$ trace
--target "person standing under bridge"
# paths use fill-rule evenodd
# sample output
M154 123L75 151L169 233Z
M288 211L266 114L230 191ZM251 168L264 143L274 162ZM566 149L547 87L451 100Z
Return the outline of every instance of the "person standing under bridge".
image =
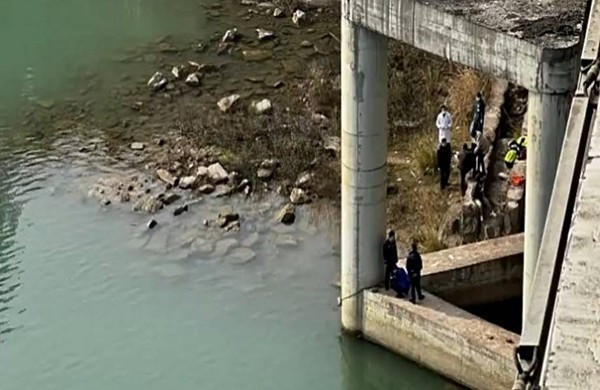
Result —
M473 139L477 140L483 131L484 125L484 121L485 111L486 105L481 92L477 92L476 98L473 107L473 112L472 121L470 127L470 134Z
M438 130L438 141L440 145L444 137L450 145L451 141L452 116L447 110L447 107L444 105L442 105L439 113L436 120L436 126Z
M452 150L450 145L447 141L446 138L442 138L441 143L438 149L437 154L437 161L438 167L440 171L440 185L442 191L448 186L449 182L451 168L452 154Z
M389 290L390 286L390 280L394 272L397 267L398 258L397 249L395 238L395 233L392 229L388 233L388 237L385 241L383 245L383 255L385 266L385 278L384 280L385 290Z
M419 300L423 300L426 297L422 294L421 287L421 273L423 266L422 259L417 249L417 243L412 243L412 249L408 256L406 260L406 270L407 270L410 282L410 300L414 305L416 301L417 296Z

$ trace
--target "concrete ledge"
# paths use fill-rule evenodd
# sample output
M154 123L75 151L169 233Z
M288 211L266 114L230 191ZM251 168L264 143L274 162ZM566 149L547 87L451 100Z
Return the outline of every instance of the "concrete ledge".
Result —
M342 0L342 15L352 22L392 38L400 40L420 49L456 62L513 82L529 89L551 94L561 94L573 90L578 68L578 42L566 47L543 47L508 34L473 22L462 16L448 12L441 8L416 0Z
M467 245L423 255L424 269L422 284L425 289L454 304L461 307L485 304L517 297L521 295L522 289L524 234L517 234Z
M480 319L430 294L422 304L414 305L405 300L377 292L365 291L363 297L364 302L363 333L368 340L387 348L472 389L491 390L506 390L511 388L514 377L513 349L518 341L517 335Z

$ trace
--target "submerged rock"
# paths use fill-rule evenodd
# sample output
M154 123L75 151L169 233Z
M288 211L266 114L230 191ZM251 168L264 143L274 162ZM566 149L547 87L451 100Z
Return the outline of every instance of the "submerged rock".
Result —
M232 42L236 41L240 36L238 32L237 28L233 28L226 31L221 40L221 43Z
M266 40L271 39L275 37L275 34L271 31L260 28L257 28L256 30L258 37L259 40Z
M149 195L142 198L135 203L133 207L133 211L151 213L155 213L163 208L163 203L155 197Z
M240 265L248 263L252 261L256 256L255 252L248 248L240 247L241 248L236 248L232 251L228 257L228 260L236 264Z
M159 195L158 199L162 201L164 205L170 205L175 202L181 198L181 196L175 193L168 193L163 195L164 194Z
M272 52L265 50L258 49L255 49L251 50L244 50L242 53L245 60L251 62L257 62L264 61L271 58L272 56Z
M157 71L149 80L147 84L154 92L158 91L162 89L167 85L168 81L167 79L161 72Z
M174 216L177 216L183 213L188 211L189 209L187 204L182 206L181 206L175 209L173 213Z
M254 101L251 105L252 109L255 113L260 115L270 113L272 110L272 104L270 100L268 99L264 99L258 102Z
M295 211L295 206L292 204L287 204L279 212L277 217L278 221L286 225L290 225L294 223L296 218Z
M197 73L192 73L188 75L185 81L186 84L193 87L198 87L200 84L200 79Z
M230 95L219 100L217 104L219 108L222 112L226 112L230 110L233 106L239 99L241 95L235 94Z
M217 223L220 228L225 228L230 224L234 222L238 222L238 228L239 226L239 214L231 212L232 213L227 213L219 214L217 219Z
M132 150L136 150L140 151L144 149L145 148L145 144L140 142L133 142L130 146L130 147Z
M293 236L285 234L284 234L277 236L277 237L275 241L275 245L279 247L294 247L298 246L298 242L297 241Z

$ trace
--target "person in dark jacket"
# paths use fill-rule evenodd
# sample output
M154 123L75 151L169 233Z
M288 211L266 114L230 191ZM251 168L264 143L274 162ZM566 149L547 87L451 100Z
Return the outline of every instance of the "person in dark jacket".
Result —
M397 248L395 240L395 233L393 230L389 230L388 236L383 245L383 255L385 266L385 278L384 282L386 291L390 289L390 280L397 266L398 259Z
M449 183L450 174L452 154L452 150L450 145L444 137L437 151L437 161L438 167L440 171L440 186L443 191Z
M466 192L467 188L467 182L466 177L469 172L475 168L475 156L474 151L475 147L473 143L469 146L466 142L459 153L458 158L458 168L460 172L460 187L462 196L464 196Z
M478 134L481 134L483 132L485 111L485 102L481 92L478 92L473 106L473 118L471 124L470 133L472 137L476 139Z
M421 285L420 281L421 277L421 273L423 266L422 259L417 249L417 244L413 242L412 249L407 258L406 263L406 267L408 274L410 282L410 300L412 303L416 303L416 297L420 300L425 298L421 291Z

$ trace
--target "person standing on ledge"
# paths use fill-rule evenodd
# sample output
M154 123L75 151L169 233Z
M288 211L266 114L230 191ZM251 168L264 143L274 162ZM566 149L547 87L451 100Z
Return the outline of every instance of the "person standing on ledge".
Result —
M485 111L486 106L481 92L477 92L476 98L473 107L473 113L472 120L470 128L470 134L473 139L477 140L481 133L483 132Z
M389 230L388 236L383 245L383 255L385 266L385 281L384 279L385 290L389 290L390 286L390 280L397 266L398 259L397 248L395 238L395 233L393 230Z
M446 138L442 138L441 143L438 149L437 154L437 161L438 167L440 171L440 185L442 191L448 186L449 182L451 166L452 154L452 150L450 144L446 142Z
M406 263L406 268L409 276L410 284L410 300L414 305L416 301L417 296L419 300L423 300L426 297L422 294L421 287L421 273L423 266L422 259L417 249L417 243L412 243L412 249L407 258Z
M444 105L442 105L439 113L436 120L436 126L438 130L438 141L441 145L443 139L445 138L448 143L451 144L451 138L452 118L451 114L447 111L447 107Z

